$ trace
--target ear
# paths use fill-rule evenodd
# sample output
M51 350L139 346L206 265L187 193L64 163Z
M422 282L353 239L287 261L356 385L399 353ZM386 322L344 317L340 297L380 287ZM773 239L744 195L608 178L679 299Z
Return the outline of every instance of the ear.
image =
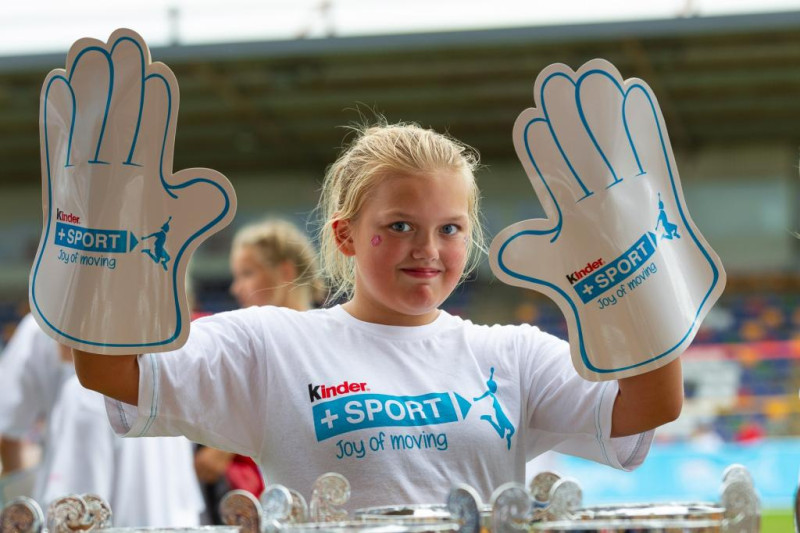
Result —
M351 234L351 227L349 219L340 219L333 221L332 226L334 238L336 239L337 248L346 256L350 257L355 255L355 251Z

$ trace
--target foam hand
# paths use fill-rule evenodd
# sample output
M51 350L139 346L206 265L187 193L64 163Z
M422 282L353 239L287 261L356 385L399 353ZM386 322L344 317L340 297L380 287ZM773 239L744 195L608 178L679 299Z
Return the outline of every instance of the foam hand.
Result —
M175 76L165 64L151 62L149 50L140 36L126 29L114 31L107 44L93 39L80 39L69 50L65 69L54 69L46 78L41 92L40 127L42 173L43 231L30 275L29 296L31 310L40 326L58 342L90 352L114 354L167 351L183 344L189 332L189 312L185 292L185 274L190 255L203 240L229 223L235 212L236 197L228 180L216 171L198 168L173 172L172 165L179 96Z
M490 259L494 274L506 283L540 291L556 301L567 319L573 364L583 378L598 381L640 374L665 365L679 356L691 342L704 316L723 291L726 278L721 262L694 225L687 211L662 113L650 88L640 79L623 80L613 65L603 60L592 60L575 72L560 63L545 68L534 83L535 107L524 110L516 121L513 134L516 151L548 218L518 222L502 231L491 244Z

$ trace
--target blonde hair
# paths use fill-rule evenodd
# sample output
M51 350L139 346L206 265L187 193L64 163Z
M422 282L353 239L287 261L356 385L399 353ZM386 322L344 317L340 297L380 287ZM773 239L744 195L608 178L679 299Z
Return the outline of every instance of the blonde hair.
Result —
M331 300L352 296L355 279L355 263L352 257L347 257L339 251L334 234L333 225L337 220L356 219L368 193L385 176L392 173L430 173L444 170L459 173L468 181L469 190L468 207L469 222L468 259L462 278L466 278L476 267L485 248L479 207L480 194L473 174L479 163L478 153L473 149L450 137L411 123L386 124L383 120L377 125L354 128L357 134L353 141L327 170L318 207L320 219L320 258L322 272L332 290Z
M309 238L296 226L288 221L277 219L268 219L261 222L245 226L235 233L232 245L233 251L248 246L255 252L259 261L266 266L276 266L287 261L293 265L297 273L297 277L292 284L298 286L306 286L310 288L313 301L319 303L323 302L327 292L323 281L320 276L315 250Z

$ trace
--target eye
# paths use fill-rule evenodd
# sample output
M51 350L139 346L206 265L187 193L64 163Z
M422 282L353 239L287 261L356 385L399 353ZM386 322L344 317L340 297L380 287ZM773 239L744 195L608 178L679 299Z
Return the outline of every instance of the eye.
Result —
M442 227L441 232L446 235L453 235L457 234L460 230L461 229L458 225L454 224L447 224Z
M395 222L390 225L390 227L393 231L402 232L407 232L411 230L411 225L406 222Z

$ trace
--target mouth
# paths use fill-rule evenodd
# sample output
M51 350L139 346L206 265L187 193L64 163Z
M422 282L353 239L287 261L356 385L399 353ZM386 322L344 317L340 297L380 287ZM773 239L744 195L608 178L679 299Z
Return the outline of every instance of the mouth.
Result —
M416 278L424 279L428 279L433 278L437 276L441 273L441 269L431 268L402 268L401 271L407 275Z

